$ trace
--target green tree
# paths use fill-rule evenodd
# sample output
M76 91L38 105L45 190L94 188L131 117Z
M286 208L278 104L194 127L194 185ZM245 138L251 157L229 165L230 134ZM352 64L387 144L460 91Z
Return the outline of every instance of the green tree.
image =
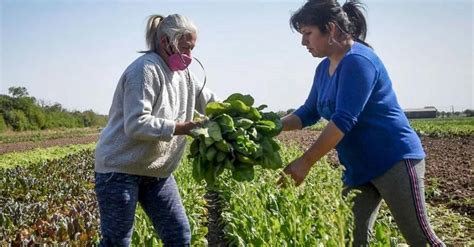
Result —
M77 111L71 112L63 108L59 102L52 105L47 105L41 100L37 101L34 97L29 97L26 87L9 87L9 94L12 96L4 95L0 95L0 116L2 119L0 123L0 129L11 128L16 131L58 128L75 128L99 126L104 126L107 122L107 116L96 114L91 109L83 112Z
M15 98L19 98L28 96L29 95L26 88L24 87L10 87L8 90L11 95Z
M467 109L462 112L468 117L470 117L474 116L474 110L468 109Z

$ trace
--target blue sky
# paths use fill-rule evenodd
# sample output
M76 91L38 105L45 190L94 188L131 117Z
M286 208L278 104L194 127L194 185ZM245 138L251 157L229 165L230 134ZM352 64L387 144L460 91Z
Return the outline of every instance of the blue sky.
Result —
M298 9L305 1L294 0L280 1L132 1L0 0L1 26L0 47L0 94L6 94L10 86L25 86L31 95L48 103L60 103L66 108L72 110L91 110L107 114L117 82L126 66L139 56L137 51L145 49L144 33L147 15L156 13L166 15L174 13L184 14L194 21L198 28L198 42L193 54L203 62L207 76L207 85L222 98L234 92L240 92L254 95L258 104L268 104L271 110L284 110L296 108L304 102L310 89L315 68L321 60L313 58L300 43L300 35L290 29L288 21L292 12ZM367 40L375 49L387 67L402 108L434 106L442 110L474 108L473 67L473 4L471 0L448 1L434 0L374 0L366 1L369 30ZM197 76L203 79L203 70L194 63L190 67Z

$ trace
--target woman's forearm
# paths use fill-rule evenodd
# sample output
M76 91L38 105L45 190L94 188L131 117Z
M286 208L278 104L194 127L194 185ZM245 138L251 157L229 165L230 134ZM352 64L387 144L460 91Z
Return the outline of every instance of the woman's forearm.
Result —
M301 129L303 128L303 125L301 119L297 116L293 114L290 114L282 118L283 131L288 131L292 130Z
M306 160L306 162L312 166L315 162L319 160L338 144L345 134L331 121L327 125L323 130L320 135L312 146L304 153L302 158Z

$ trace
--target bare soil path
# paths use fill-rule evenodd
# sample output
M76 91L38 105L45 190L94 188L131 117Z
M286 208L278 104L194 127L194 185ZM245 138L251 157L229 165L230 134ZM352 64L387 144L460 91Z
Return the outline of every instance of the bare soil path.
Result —
M62 146L76 144L86 144L96 142L98 139L98 134L93 134L91 135L86 135L86 136L70 138L71 137L63 138L53 139L42 141L33 142L33 141L22 142L10 143L4 143L0 144L0 155L5 153L14 152L22 152L39 148L46 148L56 146Z

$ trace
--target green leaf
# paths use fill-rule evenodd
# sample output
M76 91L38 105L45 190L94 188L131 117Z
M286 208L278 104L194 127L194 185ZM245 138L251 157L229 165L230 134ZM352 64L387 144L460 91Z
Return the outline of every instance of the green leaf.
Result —
M257 121L261 119L262 117L262 116L258 109L251 107L248 112L247 112L245 116L250 119L254 121Z
M216 156L218 151L217 150L214 146L210 146L212 147L209 147L206 153L206 159L209 161L213 161L215 157Z
M210 137L216 141L218 141L222 140L222 137L221 130L218 123L213 121L209 121L207 124L208 129Z
M228 153L232 151L232 146L231 144L227 142L224 139L220 141L215 143L215 147L220 151L223 152Z
M190 152L191 156L197 156L195 155L199 154L199 139L194 139L190 145Z
M250 111L251 107L247 106L245 103L239 100L235 100L230 102L233 111L234 111L238 113L246 113Z
M251 127L254 122L252 120L245 118L239 118L237 119L236 117L235 126L238 127L239 127L246 130L247 129Z
M216 156L216 162L220 163L224 161L227 156L227 154L223 152L218 152Z
M239 153L236 153L237 160L243 163L248 164L254 164L255 162L250 158Z
M215 118L215 120L219 125L223 134L235 131L233 118L226 114L221 114Z
M231 104L230 103L222 102L211 102L207 104L205 111L207 116L219 115L225 113L230 112L231 108Z
M252 96L248 95L243 95L240 93L235 93L231 95L223 102L228 102L230 103L234 101L238 100L242 101L245 105L250 106L252 106L254 103L254 99Z
M238 164L234 164L235 169L234 170L232 173L232 177L236 180L241 182L246 181L250 181L254 179L254 168L252 165L248 164L240 163L236 163Z

